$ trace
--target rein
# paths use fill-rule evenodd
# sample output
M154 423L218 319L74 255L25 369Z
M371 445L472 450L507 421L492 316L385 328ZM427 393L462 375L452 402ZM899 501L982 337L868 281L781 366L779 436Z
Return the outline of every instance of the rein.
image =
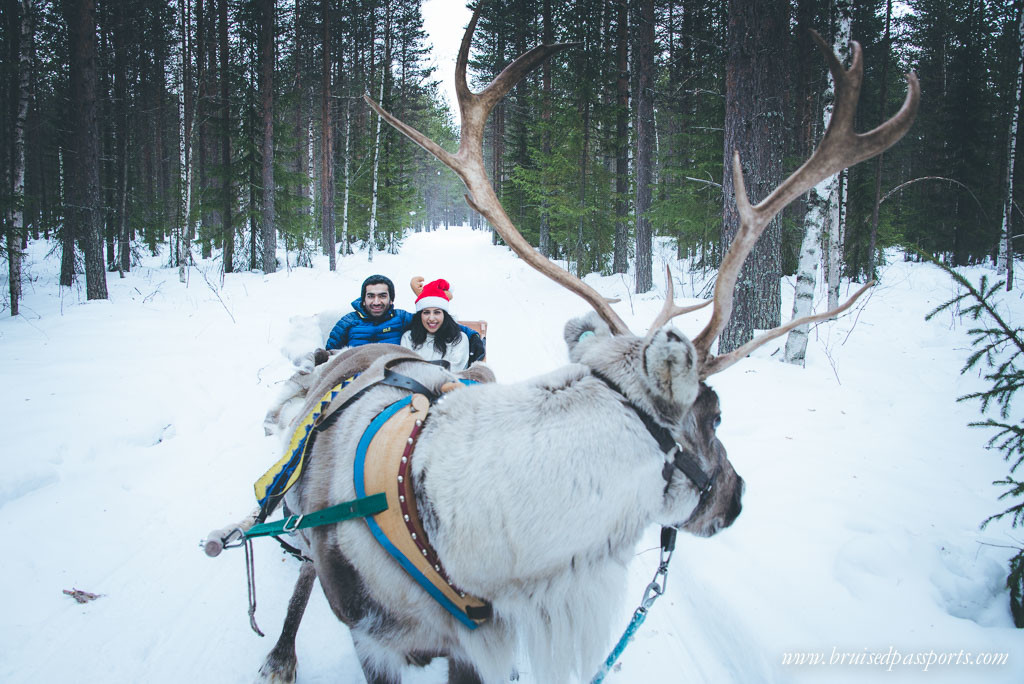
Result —
M649 610L654 603L666 591L668 566L674 550L677 532L675 528L663 527L661 533L661 548L659 565L654 577L645 590L640 606L635 610L632 620L612 651L592 679L590 684L600 684L611 670L646 618Z

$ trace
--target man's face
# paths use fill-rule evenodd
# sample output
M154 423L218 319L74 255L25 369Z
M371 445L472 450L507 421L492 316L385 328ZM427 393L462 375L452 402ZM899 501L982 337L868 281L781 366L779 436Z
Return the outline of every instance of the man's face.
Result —
M382 316L388 308L391 302L387 284L380 284L374 284L366 286L363 302L363 307L370 316L374 318L378 318Z

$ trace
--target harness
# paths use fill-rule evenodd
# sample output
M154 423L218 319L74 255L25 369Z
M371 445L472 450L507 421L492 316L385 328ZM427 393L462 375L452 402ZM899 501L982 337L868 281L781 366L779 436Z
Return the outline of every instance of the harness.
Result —
M377 415L364 432L357 447L353 478L357 496L362 499L374 491L386 493L390 506L365 520L375 539L429 595L465 626L472 630L492 617L492 609L489 603L466 593L452 583L427 537L418 512L411 474L411 468L416 442L428 417L431 400L422 393L416 393L394 403Z
M260 510L253 527L244 533L242 544L258 536L274 536L289 552L302 558L300 551L281 539L279 535L356 518L364 518L374 538L428 594L466 627L473 629L490 619L493 611L489 603L464 592L450 581L422 526L413 489L411 466L416 441L423 428L429 409L445 392L475 382L468 380L443 385L439 394L414 379L385 368L383 378L360 389L350 396L343 396L345 390L360 374L353 375L329 390L296 427L284 456L254 484ZM353 482L357 498L313 513L287 516L284 520L263 524L301 474L317 435L341 415L339 411L375 385L387 385L409 390L412 394L387 406L368 425L358 442L353 470ZM250 597L250 618L254 612L254 599ZM447 361L436 362L447 367ZM251 619L254 630L259 631Z
M347 397L343 391L360 376L356 373L329 390L297 426L284 457L254 485L261 506L251 529L233 528L221 547L245 545L250 594L250 624L262 636L254 618L255 604L250 539L260 536L274 536L360 517L364 518L375 539L429 595L465 626L471 630L493 617L490 603L467 594L451 583L423 528L417 509L410 472L415 445L427 418L430 406L442 396L415 380L385 368L384 378L354 389ZM262 523L298 478L317 435L340 415L339 411L378 383L408 389L412 394L389 405L374 418L361 437L357 447L353 478L357 499L305 515L293 515L274 523ZM713 488L717 472L708 477L693 454L685 449L649 413L632 403L620 387L601 373L592 369L590 373L615 392L635 412L666 458L662 473L667 491L678 469L696 486L700 499L694 510L699 510ZM599 684L608 673L646 617L647 611L666 589L668 565L675 545L676 528L662 527L661 562L629 626L592 681ZM443 393L461 385L448 383L441 388ZM285 548L299 555L298 550L278 539ZM461 384L476 384L463 379Z
M636 413L649 433L656 441L665 456L665 462L662 472L663 478L666 482L666 492L671 483L676 470L680 471L695 485L700 497L699 508L713 489L717 472L709 476L702 469L696 457L676 441L669 430L657 422L649 413L632 403L623 391L615 382L596 370L591 370L591 374L619 395L624 403Z

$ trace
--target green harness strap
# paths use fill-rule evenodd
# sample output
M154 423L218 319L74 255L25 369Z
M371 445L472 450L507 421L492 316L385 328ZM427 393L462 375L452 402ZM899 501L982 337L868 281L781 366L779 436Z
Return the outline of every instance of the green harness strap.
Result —
M296 531L302 529L336 523L351 519L370 516L388 509L386 494L382 492L350 501L311 513L303 515L293 515L283 520L253 526L245 534L246 539L264 536L275 536Z

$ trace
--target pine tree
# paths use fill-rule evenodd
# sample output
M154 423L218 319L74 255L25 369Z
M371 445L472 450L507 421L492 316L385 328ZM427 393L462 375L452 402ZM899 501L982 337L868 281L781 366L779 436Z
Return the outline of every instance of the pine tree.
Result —
M739 153L748 195L753 203L768 195L781 180L782 120L782 85L785 79L781 58L788 43L787 6L777 0L759 0L752 2L732 0L729 5L729 20L724 163L727 169L724 185L725 204L722 234L723 254L739 228L739 217L735 204L734 179L731 172L733 152ZM753 329L777 327L781 314L781 229L777 217L764 232L741 269L737 282L732 317L719 338L719 353L730 351L752 339ZM760 125L748 125L755 120Z
M104 264L100 186L100 146L98 122L98 89L96 50L96 21L94 0L70 0L67 5L67 25L70 31L72 48L71 77L75 147L73 172L66 177L65 182L71 191L67 212L68 220L75 227L74 233L82 244L85 260L87 299L107 299L106 272Z
M1007 477L992 484L1007 488L998 498L1012 502L1004 511L988 517L981 524L982 530L993 521L1009 518L1012 528L1024 527L1024 482L1014 478L1014 474L1024 461L1024 422L1010 422L1010 411L1018 391L1024 387L1024 368L1020 365L1024 357L1024 328L1014 326L999 313L996 295L1005 285L1005 280L989 285L987 277L983 276L977 289L959 273L937 260L926 257L949 274L964 291L932 310L926 317L926 321L948 309L959 310L959 316L976 323L968 332L972 337L972 351L960 373L985 368L984 378L992 383L988 389L958 397L958 401L978 401L983 419L970 425L994 431L988 442L988 447L997 450L1011 466ZM1016 627L1024 628L1024 548L1018 548L1016 554L1010 559L1007 586L1010 592L1010 605ZM988 415L993 410L997 413L996 419Z

